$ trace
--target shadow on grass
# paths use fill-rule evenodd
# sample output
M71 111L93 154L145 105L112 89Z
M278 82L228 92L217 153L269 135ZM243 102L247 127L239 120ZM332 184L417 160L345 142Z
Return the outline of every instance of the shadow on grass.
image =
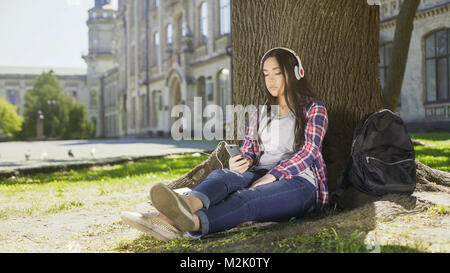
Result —
M397 245L389 245L377 246L367 245L364 240L367 232L355 230L351 233L333 228L325 228L320 232L313 235L291 233L291 234L280 239L272 240L266 240L265 237L271 233L276 233L302 224L305 219L298 221L292 221L280 223L270 223L258 226L248 224L247 226L240 227L228 231L208 235L201 239L195 240L186 238L164 242L145 234L132 241L122 242L115 250L121 252L156 253L229 253L237 252L260 253L379 253L418 253L423 252L416 248L407 246ZM316 216L316 220L321 219Z
M206 160L208 156L204 155L196 157L189 155L184 155L182 156L168 156L160 158L148 159L120 164L108 165L100 167L95 167L85 170L75 170L65 171L48 174L27 175L15 178L6 179L0 182L3 185L28 184L43 184L57 181L70 182L100 181L103 179L110 179L132 177L148 174L157 175L167 174L174 177L174 178L182 175L197 165Z

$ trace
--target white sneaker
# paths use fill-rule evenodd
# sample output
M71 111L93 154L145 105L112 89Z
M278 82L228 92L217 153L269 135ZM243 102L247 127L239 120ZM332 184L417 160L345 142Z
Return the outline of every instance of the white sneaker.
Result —
M150 199L154 207L160 212L173 222L175 227L182 231L192 231L195 225L193 216L188 205L181 197L181 196L168 187L162 183L156 183L150 190Z
M159 218L159 212L143 213L125 211L121 213L121 217L124 222L132 227L137 229L150 235L160 240L166 241L183 238L183 232L182 232L173 226L164 221Z

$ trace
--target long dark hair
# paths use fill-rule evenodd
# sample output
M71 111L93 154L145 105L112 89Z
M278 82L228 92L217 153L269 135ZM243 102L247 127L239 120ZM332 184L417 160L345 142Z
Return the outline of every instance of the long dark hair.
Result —
M277 97L272 96L268 90L265 83L265 79L263 71L263 63L270 57L275 57L280 66L282 74L286 84L284 91L286 102L289 109L294 115L296 120L295 125L294 151L300 150L304 143L304 133L306 121L305 115L303 111L303 107L311 102L316 97L308 80L304 77L298 81L294 74L294 68L297 63L297 60L293 54L286 50L277 48L272 50L265 55L261 62L261 66L260 71L262 83L262 89L265 90L265 95L267 99L267 109L268 123L270 123L270 106L278 104Z

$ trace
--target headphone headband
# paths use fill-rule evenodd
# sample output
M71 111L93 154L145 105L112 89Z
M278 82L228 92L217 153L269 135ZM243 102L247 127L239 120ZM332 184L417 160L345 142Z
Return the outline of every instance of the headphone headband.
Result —
M263 61L267 54L272 51L276 49L281 49L289 52L294 55L294 56L297 60L297 64L298 63L294 68L294 74L297 79L298 80L299 80L305 76L304 68L303 67L300 59L298 55L291 49L284 47L275 47L266 52L263 56L261 60L260 67L261 65L261 71L263 68Z

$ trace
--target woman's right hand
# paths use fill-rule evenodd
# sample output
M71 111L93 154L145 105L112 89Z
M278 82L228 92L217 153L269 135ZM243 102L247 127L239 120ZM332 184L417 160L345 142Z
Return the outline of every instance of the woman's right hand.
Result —
M243 173L248 170L248 169L250 165L249 161L242 155L236 155L238 156L231 157L229 160L229 168L230 170L238 172L242 174Z

